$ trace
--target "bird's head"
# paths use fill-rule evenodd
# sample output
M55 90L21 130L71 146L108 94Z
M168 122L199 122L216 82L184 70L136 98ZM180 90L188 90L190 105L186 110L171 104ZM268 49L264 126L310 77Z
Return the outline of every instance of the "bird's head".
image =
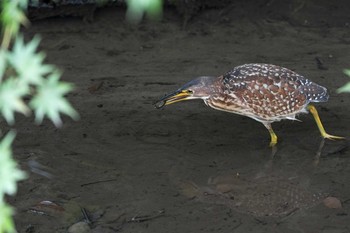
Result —
M158 101L156 102L155 107L158 108L162 108L163 106L178 102L180 101L194 99L206 99L210 97L210 96L214 91L214 87L213 82L214 84L215 77L202 76L195 79L185 84L185 85L178 89L174 92L170 94L166 95Z

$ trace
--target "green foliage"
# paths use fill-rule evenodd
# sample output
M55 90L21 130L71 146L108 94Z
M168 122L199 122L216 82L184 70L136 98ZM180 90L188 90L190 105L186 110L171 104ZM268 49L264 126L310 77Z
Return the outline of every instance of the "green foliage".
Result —
M62 126L62 121L60 115L62 113L67 115L74 119L78 119L78 114L64 96L73 90L72 84L60 81L61 73L55 66L44 64L45 54L37 51L40 40L38 36L26 43L21 35L18 35L21 25L28 26L28 22L23 11L27 9L28 0L1 0L1 11L0 18L2 25L2 39L0 53L0 116L4 117L7 122L12 125L15 123L15 112L28 116L33 110L35 115L35 121L40 124L46 115L56 126ZM15 195L17 188L17 182L26 178L25 173L19 169L15 160L13 159L11 146L15 136L15 132L11 131L3 138L0 144L0 233L11 232L15 232L14 223L12 217L14 211L5 201L5 195ZM162 13L162 0L127 0L127 19L132 22L140 22L145 14L152 19L159 19ZM102 5L107 0L98 0ZM29 99L29 103L23 99ZM12 46L9 45L13 42Z
M0 233L9 232L15 232L15 228L14 223L12 217L13 213L13 209L3 201L4 202L0 202L0 207L1 211L0 216Z
M70 104L65 97L73 88L72 84L60 81L61 74L55 66L44 64L45 55L41 52L36 51L40 42L40 38L34 37L30 42L26 43L21 35L18 35L20 24L26 25L28 23L23 11L27 6L27 0L1 0L1 7L2 11L0 17L2 25L2 31L3 37L0 52L0 114L12 126L15 122L15 114L16 112L29 116L33 109L36 122L40 124L46 115L56 126L61 126L62 122L60 113L66 114L74 119L78 119L78 114ZM15 136L15 132L11 131L3 138L0 144L0 233L11 232L15 232L14 223L12 217L14 211L5 201L5 195L15 195L17 188L17 182L25 178L25 173L19 169L15 160L13 159L11 146ZM13 43L10 50L10 42L14 42ZM29 99L29 103L23 99Z
M12 152L11 145L15 137L15 133L11 130L2 140L0 144L0 165L1 163L0 177L4 177L0 181L0 193L4 193L9 195L13 195L16 193L17 189L17 184L16 186L17 181L24 179L26 177L24 172L18 169L17 166L16 162L12 159ZM3 201L3 196L2 198L2 203Z
M12 52L8 54L8 61L9 63L17 73L19 79L22 85L29 85L27 84L39 85L43 82L45 75L54 70L54 66L43 64L43 62L45 57L44 53L36 53L36 50L39 44L40 40L38 37L34 37L29 43L25 44L22 36L21 35L16 38Z
M339 94L340 93L345 92L350 92L350 82L349 82L337 90ZM345 71L344 69L344 73L348 76L350 77L350 69L346 69Z
M40 41L39 37L34 37L31 41L25 44L22 36L18 36L14 41L14 45L11 51L2 50L0 60L0 74L2 74L0 86L0 101L0 112L9 124L14 124L14 113L18 112L28 116L30 112L30 107L34 110L37 123L41 123L45 115L57 126L61 126L62 123L59 114L61 112L75 119L78 119L78 114L69 103L64 96L73 89L72 85L59 80L61 75L55 66L44 64L44 60L45 56L43 52L37 53L36 51ZM22 99L27 96L34 93L33 97L28 107ZM6 70L10 74L6 76Z
M62 122L60 113L66 114L74 119L78 119L78 114L70 104L65 97L73 88L72 84L60 81L61 73L52 65L44 64L45 54L36 52L40 41L39 37L35 37L26 44L22 36L17 36L21 25L27 25L28 22L23 11L27 8L28 0L0 0L1 7L2 11L0 16L3 36L0 53L0 113L10 125L15 123L15 111L28 116L33 109L36 123L41 123L46 115L57 126L61 126ZM5 201L5 194L10 195L14 195L17 190L17 182L26 178L24 171L19 170L18 166L12 156L12 143L15 137L14 131L10 131L0 142L0 233L9 232L15 232L14 223L12 217L14 210ZM127 0L128 7L126 16L129 21L137 23L141 21L145 14L152 19L159 19L162 13L162 0ZM350 92L350 82L338 89L338 92ZM28 106L24 100L26 96L31 98ZM13 48L9 51L10 40L14 40ZM350 77L350 69L343 72ZM97 0L102 4L108 0Z
M162 13L162 0L127 0L127 5L128 7L126 15L128 21L136 23L140 22L145 14L152 19L158 19L161 17Z
M29 93L29 89L28 86L22 85L18 85L18 81L15 78L11 77L2 82L0 86L0 109L1 113L6 120L9 124L13 125L15 120L14 117L14 113L15 111L25 114L23 115L28 115L30 111L22 99L23 97Z
M17 192L17 182L24 179L26 176L24 172L18 169L16 163L12 157L12 152L11 145L15 137L15 133L11 130L3 139L0 144L0 177L3 177L0 180L0 211L1 209L0 216L0 233L7 232L15 232L14 224L12 219L13 209L7 205L4 199L4 194L13 195Z
M2 43L2 47L8 47L9 44L11 39L16 36L19 30L21 24L25 25L28 24L28 20L27 20L23 11L27 8L28 0L2 0L1 3L2 12L1 13L0 18L3 25L4 33L3 31L4 37Z
M37 93L35 97L31 100L30 105L35 111L36 121L37 123L41 123L45 115L52 120L57 127L61 126L62 122L59 113L61 112L73 118L74 119L78 119L78 114L64 97L65 95L73 89L73 86L69 83L59 81L60 75L59 71L55 71L48 76L37 89Z

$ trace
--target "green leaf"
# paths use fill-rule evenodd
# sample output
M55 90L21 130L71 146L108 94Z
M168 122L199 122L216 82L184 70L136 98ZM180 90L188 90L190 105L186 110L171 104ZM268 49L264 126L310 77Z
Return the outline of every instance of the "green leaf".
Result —
M127 0L127 7L128 5L126 16L128 20L132 22L137 23L141 21L143 16L145 13L153 19L159 19L162 13L162 0Z
M23 101L23 97L29 93L29 89L28 86L20 84L17 79L13 78L10 77L1 83L0 88L0 111L3 116L9 124L13 124L15 120L14 116L14 112L19 112L27 116L29 115L30 111L30 110Z
M341 87L337 90L338 93L349 92L350 92L350 82ZM350 69L345 69L344 72L346 75L350 77Z
M344 72L346 75L350 77L350 69L345 69Z
M61 126L62 122L60 116L60 112L64 113L74 119L80 118L78 114L64 96L73 89L72 84L64 82L59 81L60 75L59 71L55 71L55 72L49 75L46 80L43 81L41 85L37 87L37 93L31 101L30 106L34 109L35 113L36 122L40 124L45 116L46 115L57 127Z
M350 82L346 84L338 89L337 92L340 93L346 92L350 92Z
M17 1L14 0L10 1L3 1L2 4L1 20L3 24L4 28L7 28L10 35L15 36L18 32L21 24L25 25L28 22L23 11L24 7L25 9L27 5L27 0L23 0Z
M15 161L12 157L12 152L11 145L15 137L15 133L11 130L2 140L0 143L0 165L1 163L0 172L0 177L2 177L2 179L0 179L0 193L5 193L9 195L13 195L16 193L17 189L17 182L26 178L26 177L25 173L17 168L17 165Z
M10 63L17 72L20 80L25 84L41 85L45 75L52 71L53 71L54 67L50 65L43 64L43 62L45 57L44 53L36 53L36 50L40 41L39 37L34 37L29 43L25 44L22 36L18 36L15 41L12 53L9 53L8 59Z
M12 217L13 213L13 209L8 205L4 202L0 202L0 207L1 211L0 218L0 232L2 233L6 232L11 233L17 232L15 230L14 223Z

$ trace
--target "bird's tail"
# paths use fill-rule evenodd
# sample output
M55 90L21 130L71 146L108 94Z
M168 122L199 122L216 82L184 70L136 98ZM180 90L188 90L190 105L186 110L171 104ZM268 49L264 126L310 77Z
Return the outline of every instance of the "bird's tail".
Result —
M329 98L329 95L326 88L317 84L313 83L309 83L311 84L302 87L301 92L305 94L307 98L310 102L327 102Z

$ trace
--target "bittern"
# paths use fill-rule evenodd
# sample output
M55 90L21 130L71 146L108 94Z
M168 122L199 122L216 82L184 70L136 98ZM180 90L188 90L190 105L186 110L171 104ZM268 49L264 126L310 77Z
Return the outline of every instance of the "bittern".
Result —
M225 74L218 77L211 77L205 76L199 77L189 82L174 92L160 99L155 105L158 108L181 101L195 99L200 99L204 100L205 104L215 109L246 116L262 123L268 130L271 137L270 146L274 146L277 142L277 137L272 128L271 123L285 119L296 120L296 114L311 112L315 120L322 137L330 139L344 139L342 137L331 135L326 132L322 124L316 109L310 102L326 102L329 97L326 88L315 83L287 68L269 64L245 64L234 68Z

